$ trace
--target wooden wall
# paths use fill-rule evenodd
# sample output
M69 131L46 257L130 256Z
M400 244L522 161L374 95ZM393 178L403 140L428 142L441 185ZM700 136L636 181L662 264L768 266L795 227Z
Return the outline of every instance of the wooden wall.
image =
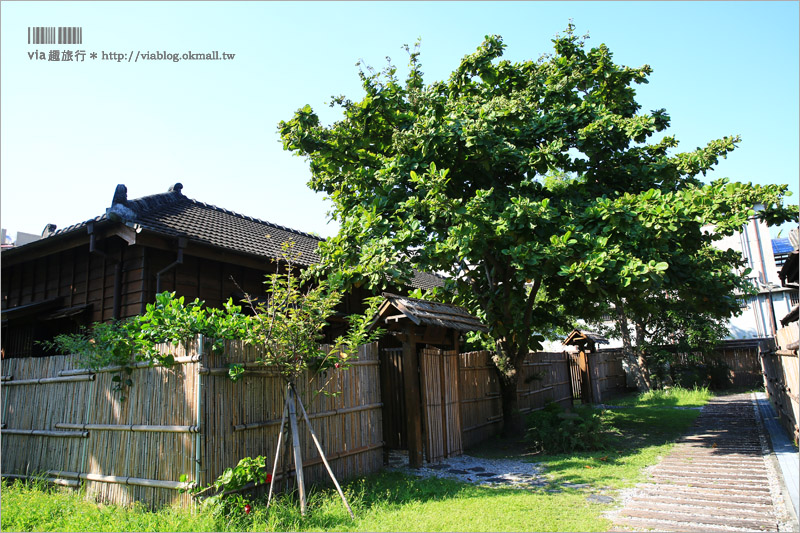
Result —
M676 361L680 364L685 364L691 361L700 361L704 363L721 362L728 366L728 375L731 387L758 387L762 385L762 371L759 360L759 353L771 345L771 339L745 339L723 341L713 353L704 357L701 353L691 354L682 353L676 354ZM621 348L599 350L597 354L603 354L614 365L614 369L609 371L616 376L621 376L622 380L615 377L614 383L619 383L622 389L625 385L622 364L623 357Z
M729 378L733 387L758 387L762 385L762 371L759 360L759 352L763 342L756 340L756 342L750 341L726 341L721 344L712 357L725 363L729 369Z
M3 362L2 453L2 475L16 477L43 473L62 484L86 483L87 497L111 503L143 502L154 508L166 504L191 504L190 495L178 493L182 474L205 485L246 456L265 455L272 466L285 391L283 381L272 368L251 368L235 383L227 375L227 363L251 363L259 357L255 350L231 343L224 354L202 353L198 342L176 352L182 362L171 368L151 367L137 368L131 377L134 383L123 403L111 389L111 372L75 371L73 358L66 356L9 359ZM297 388L334 472L342 479L375 471L383 466L380 387L377 344L360 347L358 362L348 369L313 378L308 385ZM303 421L299 427L307 482L325 482L329 479ZM338 395L313 394L312 390L341 391ZM41 382L29 381L55 377L60 379ZM149 425L148 431L137 431L139 425Z
M798 370L798 351L779 350L777 351L768 351L761 354L761 364L763 369L765 389L770 399L775 406L781 423L796 443L800 437L800 430L797 425L800 420L800 376Z
M13 262L2 267L2 309L6 310L59 298L45 309L20 317L13 316L3 327L3 357L24 357L46 355L46 350L33 341L50 340L57 334L75 332L82 325L113 319L116 262L122 262L120 285L119 318L127 318L145 312L146 305L155 301L158 272L175 263L177 252L138 245L130 246L119 238L107 238L98 245L106 255L90 253L88 244L28 260ZM210 307L220 307L232 296L248 292L255 296L264 295L264 275L272 268L265 258L263 270L186 254L182 263L164 272L161 277L161 290L175 291L189 301L199 297ZM90 306L83 312L57 320L46 318L49 313L77 306Z

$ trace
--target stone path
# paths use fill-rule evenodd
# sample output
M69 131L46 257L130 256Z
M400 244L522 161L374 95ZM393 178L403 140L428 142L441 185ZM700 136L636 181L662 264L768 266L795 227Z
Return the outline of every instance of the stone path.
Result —
M699 531L797 531L797 524L786 508L785 493L775 467L761 420L751 393L713 398L702 410L691 430L679 440L672 452L649 471L651 480L623 493L623 508L609 514L618 530Z

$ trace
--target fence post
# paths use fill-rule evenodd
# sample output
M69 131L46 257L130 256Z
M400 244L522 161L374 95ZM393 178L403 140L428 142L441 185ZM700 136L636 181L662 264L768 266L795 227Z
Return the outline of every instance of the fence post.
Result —
M407 338L403 343L403 351L402 358L405 375L404 384L407 424L407 433L409 452L409 467L414 468L422 468L423 460L422 451L423 447L422 438L419 362L416 343L409 331Z
M205 460L205 454L200 451L204 440L202 436L205 432L205 428L202 422L202 376L200 372L203 362L205 340L203 334L198 334L197 339L198 349L198 360L196 364L196 402L195 406L196 410L196 425L198 429L195 438L195 484L199 487L203 485L200 478L201 474L201 461Z
M92 423L93 406L96 402L93 401L93 396L96 380L90 381L86 400L87 404L84 424L88 424ZM91 439L91 434L89 439L84 439L81 462L80 472L84 473L88 473L86 466L87 448ZM74 355L72 359L74 362Z

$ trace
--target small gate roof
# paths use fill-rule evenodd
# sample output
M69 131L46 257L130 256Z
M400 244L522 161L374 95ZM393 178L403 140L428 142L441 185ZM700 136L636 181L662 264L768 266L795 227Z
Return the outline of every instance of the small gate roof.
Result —
M471 314L464 307L408 297L385 292L381 295L386 299L379 309L377 320L383 322L395 319L406 318L416 325L430 325L454 329L462 332L471 331L487 331L488 329L479 319ZM393 309L399 311L401 315L391 315Z
M573 330L563 343L565 346L574 345L578 346L588 344L593 345L591 346L602 344L609 344L609 341L601 335L594 333L577 330Z

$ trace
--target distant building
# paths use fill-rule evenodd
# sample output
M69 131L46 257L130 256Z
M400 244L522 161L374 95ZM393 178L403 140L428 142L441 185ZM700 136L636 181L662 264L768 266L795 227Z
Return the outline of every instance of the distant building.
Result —
M721 249L733 249L741 253L751 271L747 276L758 291L757 295L741 299L742 313L729 321L730 338L737 339L774 337L779 329L778 320L789 312L798 300L798 293L795 289L783 287L778 275L781 266L792 249L787 239L778 239L774 241L770 238L768 225L756 217L751 217L741 231L716 242L715 246ZM762 210L763 206L756 206L755 210Z
M789 239L789 238L772 239L772 245L776 266L780 269L785 263L790 254L794 249Z

